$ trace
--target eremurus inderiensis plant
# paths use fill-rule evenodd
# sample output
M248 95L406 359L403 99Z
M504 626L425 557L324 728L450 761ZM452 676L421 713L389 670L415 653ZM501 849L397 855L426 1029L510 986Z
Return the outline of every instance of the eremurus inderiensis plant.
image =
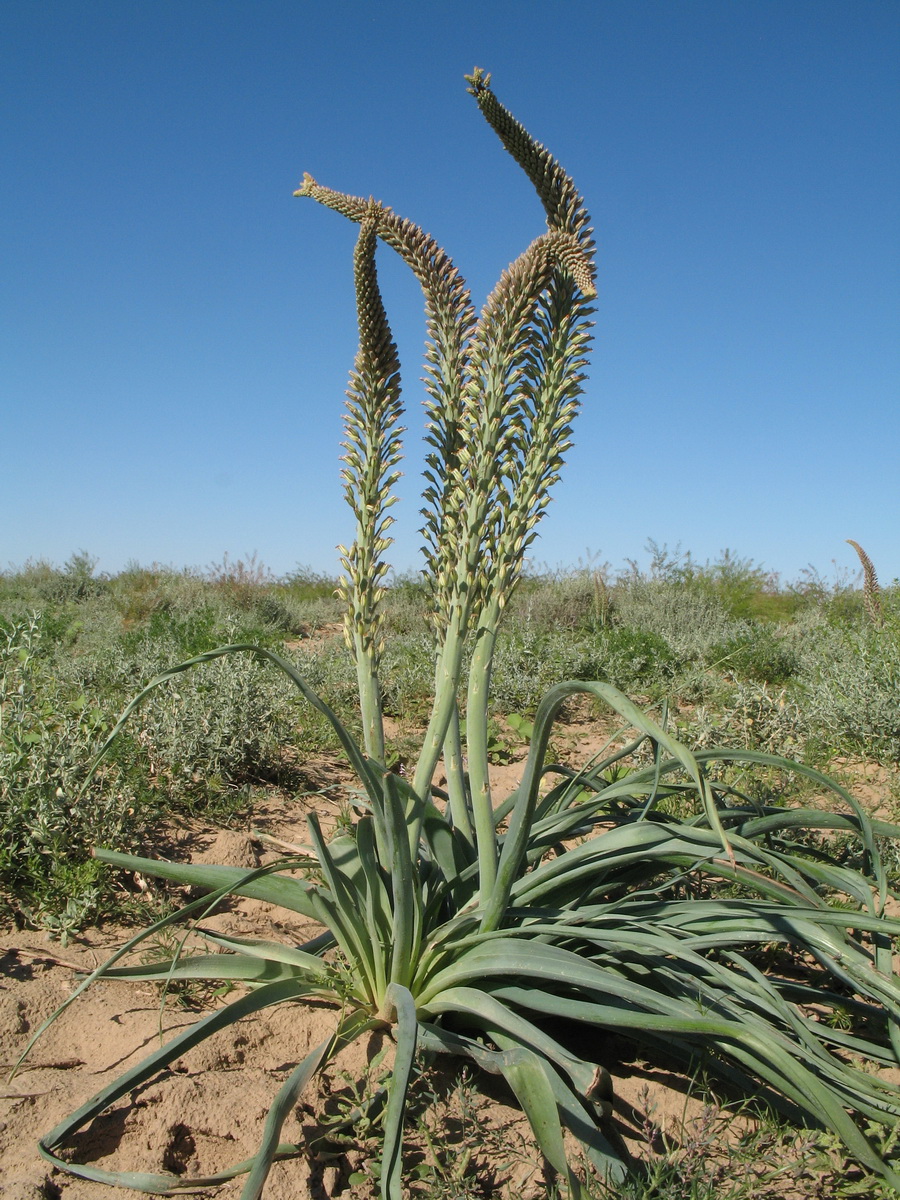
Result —
M570 177L494 97L488 76L477 70L467 79L481 111L538 191L549 227L509 266L477 317L461 274L435 240L382 204L335 192L306 177L299 191L360 225L354 267L360 340L345 413L343 487L356 521L355 540L342 551L347 640L358 670L364 749L291 663L268 649L230 645L178 665L153 680L125 710L102 754L149 691L182 672L224 654L252 652L286 672L304 698L330 721L366 796L351 832L326 840L314 815L309 820L313 855L252 870L147 860L101 848L96 855L109 864L205 889L208 894L140 934L81 985L99 978L229 980L247 989L151 1054L42 1139L41 1151L52 1164L82 1176L161 1195L213 1185L244 1173L243 1200L261 1197L272 1162L304 1151L280 1140L282 1126L307 1081L349 1040L387 1026L397 1043L391 1082L369 1102L382 1121L381 1195L400 1198L405 1101L417 1050L468 1057L482 1070L502 1074L521 1103L546 1158L578 1197L587 1168L614 1185L628 1168L627 1157L603 1129L611 1098L603 1035L618 1034L723 1076L800 1120L832 1130L857 1162L898 1186L900 1173L873 1148L858 1123L893 1124L900 1113L898 1087L872 1067L900 1062L900 991L890 957L900 922L884 914L890 886L878 846L900 829L870 818L850 794L810 768L753 751L710 750L694 755L659 724L605 682L561 682L539 703L521 785L495 806L487 774L487 702L496 635L569 443L588 353L594 248L588 215ZM116 1171L64 1162L59 1153L71 1134L215 1031L269 1006L308 997L336 1002L335 1032L298 1065L276 1095L255 1157L205 1179ZM435 702L411 781L385 769L379 666L393 490L401 448L399 365L377 280L375 256L379 242L400 253L423 287L428 327L424 552L435 647ZM259 898L320 922L324 933L302 946L230 937L202 929L211 953L149 966L118 966L123 953L165 924L201 915L229 893ZM581 693L608 704L637 735L578 770L547 764L550 733L563 703ZM794 770L832 797L836 811L759 804L716 778L717 767L737 764ZM766 968L774 945L795 964L782 976ZM582 1028L578 1053L558 1033L560 1020ZM568 1161L564 1130L577 1139L584 1161ZM630 757L646 741L653 750L649 766ZM432 784L443 754L448 794ZM467 769L460 734L460 705L465 704Z

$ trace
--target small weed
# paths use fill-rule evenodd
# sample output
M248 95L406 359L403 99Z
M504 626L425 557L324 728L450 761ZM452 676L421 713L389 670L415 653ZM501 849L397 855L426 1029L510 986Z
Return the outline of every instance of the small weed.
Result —
M534 726L533 721L525 717L521 714L513 712L507 715L506 722L515 734L525 743L530 742L534 731Z
M437 1200L486 1200L499 1194L498 1185L522 1159L525 1147L517 1147L509 1129L492 1128L485 1120L484 1103L469 1067L464 1067L451 1077L449 1088L446 1076L428 1068L421 1071L411 1088L410 1105L414 1118L411 1140L421 1157L417 1162L413 1152L407 1178L410 1197L433 1197ZM537 1171L539 1160L536 1156L534 1165Z

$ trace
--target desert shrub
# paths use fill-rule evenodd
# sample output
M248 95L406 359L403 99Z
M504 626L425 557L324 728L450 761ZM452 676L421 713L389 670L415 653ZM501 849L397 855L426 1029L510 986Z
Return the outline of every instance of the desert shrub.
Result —
M248 656L217 661L209 671L188 676L176 688L158 692L145 708L135 738L148 764L151 778L163 785L168 795L183 804L187 797L202 799L206 791L267 779L277 779L282 765L282 747L292 735L297 720L296 703L286 683Z
M267 594L274 596L285 605L295 622L295 627L291 632L313 631L340 622L343 617L343 609L336 595L337 582L334 577L315 571L307 566L299 566L267 589Z
M576 680L603 680L623 689L656 695L672 682L675 666L674 656L664 639L646 630L617 626L578 635L564 629L542 628L511 622L497 640L492 676L492 707L495 712L533 713L539 701L556 679L565 678Z
M583 645L583 658L575 678L604 680L623 690L655 694L670 684L678 664L673 650L665 638L658 633L644 628L616 625L604 631Z
M134 753L157 791L172 808L202 809L205 797L213 801L221 790L254 781L279 778L283 759L281 748L293 735L297 721L296 702L290 688L252 660L228 659L202 675L187 677L180 688L154 696L131 733ZM198 624L166 621L155 634L146 631L134 639L130 634L93 648L92 653L68 657L57 665L58 676L73 688L90 689L105 696L113 712L134 689L136 682L157 675L183 656L185 645L196 647L193 654L209 648L207 642L215 628L201 609Z
M433 642L423 627L425 620L411 621L412 629L408 632L388 637L385 645L382 689L385 714L416 720L426 719L434 684ZM390 627L391 617L385 622Z
M778 577L750 559L742 559L726 548L717 560L699 566L688 557L686 566L682 573L684 583L695 590L715 598L731 618L736 620L777 621L795 612L803 601L795 591L780 589Z
M29 563L18 572L13 572L10 589L34 607L42 607L70 602L76 602L98 594L108 589L109 581L108 576L95 574L97 560L84 550L72 554L61 569L45 562Z
M138 846L139 832L149 819L145 795L134 793L118 754L92 782L89 791L79 796L88 768L111 725L102 703L90 691L67 685L57 677L44 643L42 616L35 616L0 628L0 892L9 911L63 932L77 927L98 913L102 899L101 874L90 858L90 847L112 836L122 845Z
M304 604L296 602L289 593L268 588L255 597L252 610L263 627L267 627L280 636L306 634L310 627Z
M183 655L183 642L168 636L144 637L132 645L108 623L88 632L79 653L45 636L45 616L35 614L19 621L0 623L0 882L7 909L51 929L71 931L98 914L109 895L100 885L102 874L89 852L100 842L137 848L165 811L226 812L239 788L262 779L293 783L294 769L284 758L283 746L294 737L299 718L295 694L287 683L248 658L224 659L206 674L186 677L181 688L156 694L80 799L90 763L114 722L114 715L139 682L159 673ZM335 745L334 738L306 719L308 745Z
M900 763L900 624L892 611L883 628L875 628L862 616L854 623L821 621L805 629L805 635L797 638L800 665L799 680L803 690L803 705L809 721L835 747Z
M154 604L143 619L123 622L122 643L127 653L136 653L141 645L166 642L181 657L199 654L228 639L249 640L268 645L281 644L286 634L285 623L292 624L293 618L277 601L267 609L268 593L256 591L246 603L230 589L207 585L195 578L180 576L164 601ZM282 620L270 620L271 615Z
M165 644L167 649L171 648L179 658L201 653L222 642L220 636L217 640L215 634L219 627L218 614L210 604L184 611L168 607L154 610L142 627L129 630L122 638L123 648L126 654L139 654L143 646Z
M714 709L698 705L684 725L684 735L694 749L704 749L714 747L749 748L792 760L804 761L806 743L810 734L809 722L798 704L784 690L776 691L761 683L742 681L731 687L724 700Z
M559 678L558 670L563 670L567 678L577 672L577 666L582 660L577 643L558 631L511 626L498 639L493 663L491 696L495 711L528 713L533 711L552 680Z
M384 600L384 614L386 635L390 639L408 634L417 637L425 636L429 621L430 602L426 585L420 574L410 574L395 576L386 592Z
M605 567L591 568L586 567L568 571L560 570L526 575L512 601L509 619L510 624L522 623L534 629L564 629L576 631L592 631L606 624L609 616L610 594Z
M337 711L346 712L354 710L357 706L355 668L342 636L334 636L323 640L302 642L294 650L292 658L307 679L316 681L314 686L328 693Z
M110 580L110 593L124 630L144 626L152 618L159 614L176 612L187 613L212 605L213 597L208 583L199 572L187 569L181 571L155 564L145 568L135 563L129 563L124 570Z
M799 656L795 645L773 629L771 625L752 621L744 621L730 637L721 643L710 647L707 653L708 660L719 669L743 679L772 684L784 683L796 674L799 667Z
M839 591L852 590L843 577L831 585L810 567L797 583L784 585L777 574L750 559L742 558L726 548L717 559L701 564L689 552L682 552L679 546L673 551L651 539L646 548L650 555L648 570L641 570L635 561L630 561L630 571L619 583L626 585L666 585L663 590L673 587L710 599L732 620L770 623L775 624L793 619L807 607L825 602Z
M337 579L327 574L317 571L307 565L299 564L293 570L282 577L277 583L280 588L291 593L295 600L299 601L317 602L325 600L334 601L337 585ZM340 617L343 611L339 605L335 605L336 616Z
M683 663L708 660L713 649L739 632L742 626L733 619L717 597L675 580L650 578L633 575L617 585L614 592L613 611L616 623L646 631L662 638Z
M243 612L245 624L253 621L280 636L301 634L321 623L322 609L334 611L334 581L301 566L282 580L278 580L258 558L254 552L245 559L232 560L226 552L222 562L211 564L205 573L212 591L233 617Z

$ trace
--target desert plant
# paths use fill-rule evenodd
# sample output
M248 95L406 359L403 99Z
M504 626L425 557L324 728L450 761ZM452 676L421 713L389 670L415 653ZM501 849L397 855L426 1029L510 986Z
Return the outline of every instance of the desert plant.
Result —
M784 683L794 675L799 667L799 656L790 641L773 632L771 625L750 620L742 623L729 638L720 645L712 647L708 656L712 665L732 676L764 683Z
M261 1197L272 1160L302 1151L279 1141L281 1125L307 1081L346 1042L376 1028L391 1030L397 1049L383 1104L380 1194L400 1200L405 1104L416 1050L457 1055L509 1081L549 1162L578 1197L583 1185L566 1154L563 1129L573 1133L595 1171L609 1181L623 1178L627 1165L601 1128L610 1106L610 1075L557 1031L560 1019L694 1060L805 1120L832 1129L858 1161L898 1185L900 1176L869 1142L852 1116L889 1123L900 1113L897 1086L856 1063L896 1064L900 1042L900 988L891 970L891 941L900 928L884 911L888 886L875 838L900 836L900 829L870 819L848 794L804 765L793 768L832 793L845 812L797 811L754 803L707 771L716 762L770 765L782 761L752 750L707 750L694 755L607 682L564 682L552 687L537 707L520 787L495 807L488 777L488 698L497 632L568 444L585 364L593 280L591 230L582 201L568 175L494 97L488 76L477 69L467 80L483 114L538 190L550 227L507 269L476 320L462 277L435 241L382 205L329 190L306 176L300 191L361 225L354 266L361 338L346 423L345 488L357 521L356 539L344 552L348 642L356 658L366 752L294 666L267 647L237 645L210 650L159 675L126 709L109 742L152 690L199 664L246 652L276 664L332 726L365 792L353 827L326 841L315 814L308 821L313 855L254 869L167 863L98 849L102 862L208 890L208 895L160 921L88 978L243 981L249 989L177 1035L47 1134L39 1143L45 1159L77 1175L163 1194L209 1186L246 1171L243 1200ZM61 1150L71 1134L217 1030L269 1006L309 996L332 999L339 1009L334 1032L292 1071L273 1103L254 1159L208 1179L116 1172L63 1160ZM408 777L388 772L381 759L380 630L393 470L400 449L396 357L377 283L374 254L380 240L399 252L424 287L429 328L425 532L436 693L419 759ZM201 914L229 892L256 897L320 921L325 932L304 946L236 939L205 930L211 953L154 965L117 966L125 950L181 919ZM637 735L578 772L546 764L553 724L566 701L584 693L610 706ZM809 828L855 836L861 845L859 871L831 854L826 836L811 850L800 834ZM860 1019L851 1031L818 1018L837 1007ZM793 959L791 971L768 971L772 946ZM432 783L442 753L448 782L445 796ZM650 762L630 764L628 756L649 740ZM464 771L460 722L464 694L468 772Z
M869 619L874 626L881 627L885 623L881 605L880 587L874 565L868 555L854 539L845 539L855 550L860 560L864 576L863 598L865 610Z
M763 684L740 682L731 689L715 714L702 705L692 712L686 738L695 749L716 746L746 747L766 751L782 758L798 759L803 757L804 746L808 735L808 726L798 705L784 690L776 693Z

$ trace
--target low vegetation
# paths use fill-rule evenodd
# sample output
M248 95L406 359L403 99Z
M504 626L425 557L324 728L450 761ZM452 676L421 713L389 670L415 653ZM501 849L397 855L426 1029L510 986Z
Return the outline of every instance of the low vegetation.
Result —
M225 823L249 812L259 788L304 789L303 762L341 751L326 719L303 705L285 679L248 657L223 659L203 673L183 676L176 690L157 693L141 711L78 803L74 802L93 759L124 706L141 684L174 662L230 642L253 642L285 654L350 727L359 731L354 661L338 631L343 612L335 581L303 569L281 580L240 560L207 571L132 567L114 576L98 574L89 556L80 553L62 567L33 563L0 575L0 903L8 918L67 933L106 914L123 918L123 894L89 851L96 843L137 850L154 845L154 831L180 812ZM683 571L684 558L614 576L607 567L527 572L497 639L491 697L494 760L525 744L512 726L530 725L541 695L559 679L603 680L656 706L665 701L685 743L698 749L717 744L764 749L828 770L847 757L900 768L900 588L882 590L883 625L872 625L857 581L781 583L751 563L730 556ZM397 755L413 747L431 700L433 668L425 588L413 576L390 581L383 603L386 638L382 667L383 707L409 731L392 747ZM897 819L900 795L887 791L883 811Z

